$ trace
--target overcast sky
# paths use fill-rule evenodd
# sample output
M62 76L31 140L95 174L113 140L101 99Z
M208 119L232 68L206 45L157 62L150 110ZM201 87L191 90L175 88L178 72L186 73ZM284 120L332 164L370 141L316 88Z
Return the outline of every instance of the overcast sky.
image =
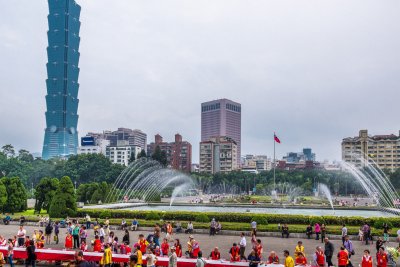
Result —
M316 0L242 1L227 0L193 1L148 0L144 1L124 0L76 0L82 6L81 21L79 116L78 130L81 136L88 132L121 127L137 128L146 132L150 141L157 132L169 141L177 131L193 144L193 161L197 162L200 137L200 102L226 97L242 104L242 154L265 154L273 156L273 133L275 130L283 143L277 147L277 155L281 156L290 151L299 151L304 147L311 147L319 160L341 158L341 138L358 134L359 129L368 129L371 134L399 134L400 69L400 1L337 0L333 1ZM16 148L25 148L33 152L40 152L42 148L45 124L47 20L48 8L46 0L0 0L0 144L12 143Z

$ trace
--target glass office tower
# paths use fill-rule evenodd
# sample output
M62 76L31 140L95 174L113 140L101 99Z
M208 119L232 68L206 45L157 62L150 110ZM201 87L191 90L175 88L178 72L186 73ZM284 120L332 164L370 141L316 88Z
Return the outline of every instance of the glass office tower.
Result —
M78 141L77 125L78 121L78 95L79 85L78 81L79 71L79 47L80 39L79 35L80 25L80 20L79 20L81 8L74 0L49 0L48 31L48 42L47 53L48 57L47 70L47 78L46 82L47 90L46 100L47 110L45 114L46 118L46 125L42 157L43 159L47 159L57 157L64 158L77 153Z

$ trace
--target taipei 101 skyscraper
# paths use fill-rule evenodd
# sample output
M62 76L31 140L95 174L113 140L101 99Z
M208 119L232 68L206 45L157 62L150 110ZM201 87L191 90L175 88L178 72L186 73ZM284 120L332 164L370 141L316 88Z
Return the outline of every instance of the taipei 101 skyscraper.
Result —
M47 90L46 100L47 110L45 114L46 120L46 125L42 157L44 159L57 158L66 158L77 153L78 141L77 122L78 124L78 95L79 85L78 81L79 71L79 49L80 39L79 35L80 27L80 15L81 7L73 0L48 0L49 9L48 22L49 27L48 34L48 42L47 53L48 57L47 70L47 78L46 82Z

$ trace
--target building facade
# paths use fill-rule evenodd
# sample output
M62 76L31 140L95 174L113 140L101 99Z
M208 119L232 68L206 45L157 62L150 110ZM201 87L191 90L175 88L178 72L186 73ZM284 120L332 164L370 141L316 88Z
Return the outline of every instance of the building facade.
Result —
M316 161L316 157L315 153L313 153L311 148L304 148L302 152L288 152L287 155L283 157L283 160L287 162L288 163L296 163L308 161Z
M360 130L358 136L345 138L342 141L342 160L346 162L351 163L359 167L364 167L367 162L375 162L381 169L389 169L392 171L400 167L400 130L398 135L391 134L389 135L376 135L372 136L368 135L368 130Z
M264 171L268 171L272 169L272 163L271 158L269 158L265 155L245 155L242 159L242 170L245 171L253 172L258 173Z
M200 142L200 154L199 173L208 173L212 174L217 173L228 173L239 169L238 161L237 156L237 151L238 147L236 143L232 138L224 136L217 137L211 137L209 140Z
M127 141L130 146L138 146L142 149L146 151L147 136L148 135L140 130L136 129L133 130L128 128L121 128L123 127L119 128L115 131L104 131L101 133L97 133L91 132L87 134L87 136L91 136L96 138L97 139L102 139L109 140L110 142L110 146L116 147L119 141Z
M167 158L168 165L174 169L179 170L186 172L191 172L192 158L192 147L190 143L186 141L183 141L181 134L175 134L175 142L164 142L161 135L157 134L155 137L155 141L151 143L147 146L147 155L152 155L154 152L157 146L160 147L161 151L165 151Z
M108 140L92 137L94 136L86 136L81 138L81 144L79 148L77 153L80 154L101 154L106 155L106 147L110 145L110 141Z
M128 166L130 160L133 153L135 154L135 159L137 159L138 155L141 151L141 147L137 146L133 146L129 145L129 141L125 140L122 140L118 142L116 146L111 146L111 145L106 147L106 155L105 155L112 163L117 164Z
M212 138L218 136L225 136L230 138L234 140L237 146L237 151L236 158L238 167L240 165L241 151L241 104L232 101L227 99L221 99L217 100L201 103L201 142L209 141L211 137Z
M77 130L78 118L78 95L79 85L78 81L79 71L79 49L80 39L79 35L80 27L80 15L81 7L73 0L61 0L57 1L48 1L49 7L48 23L49 29L47 33L48 39L47 56L48 56L46 85L47 89L46 102L47 110L45 114L46 120L46 125L43 148L42 159L48 159L56 157L62 158L66 158L77 153L78 145L78 134Z

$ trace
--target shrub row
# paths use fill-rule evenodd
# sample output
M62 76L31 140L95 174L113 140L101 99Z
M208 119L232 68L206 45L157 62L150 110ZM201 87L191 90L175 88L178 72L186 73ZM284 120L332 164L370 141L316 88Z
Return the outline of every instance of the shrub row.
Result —
M360 217L319 216L294 215L278 214L267 214L245 213L233 213L211 212L194 212L180 211L172 212L150 211L114 210L79 209L76 216L83 217L87 214L94 218L103 218L107 217L112 218L138 219L157 220L161 219L174 221L178 220L185 221L199 221L210 220L214 217L217 221L226 222L246 222L250 223L254 218L262 224L276 224L280 223L295 224L305 224L324 223L328 225L339 225L343 224L357 226L361 226L366 222L373 226L376 221L378 226L385 222L394 227L400 227L400 220L396 217L387 217L389 218L375 217L368 218Z

